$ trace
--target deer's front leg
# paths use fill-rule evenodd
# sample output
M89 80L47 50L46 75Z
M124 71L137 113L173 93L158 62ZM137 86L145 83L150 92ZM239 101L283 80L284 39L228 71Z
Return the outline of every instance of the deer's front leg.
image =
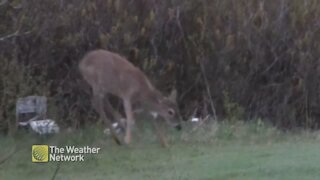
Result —
M163 131L162 124L160 122L159 123L155 117L152 121L153 121L153 125L156 131L157 136L162 146L166 148L170 146L169 145L168 141L164 135L162 129Z
M131 102L130 100L124 100L124 106L126 117L126 131L125 138L124 140L126 144L130 144L131 142L131 129L134 123L134 121Z

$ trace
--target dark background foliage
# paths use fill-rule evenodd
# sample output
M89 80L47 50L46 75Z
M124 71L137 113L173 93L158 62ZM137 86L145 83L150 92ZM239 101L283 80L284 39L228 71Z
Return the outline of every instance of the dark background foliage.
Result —
M15 101L18 97L34 94L49 96L49 116L56 119L63 124L78 127L85 122L94 122L97 116L91 107L90 89L80 76L77 67L78 62L87 51L99 48L107 49L121 54L143 70L157 87L167 95L172 88L178 89L178 102L182 113L185 118L195 114L199 116L216 113L218 119L232 119L247 120L260 118L282 128L300 127L317 128L320 121L319 81L320 33L320 1L316 0L187 0L54 0L19 0L7 1L3 0L0 6L0 70L1 74L0 89L0 131L4 132L14 126Z

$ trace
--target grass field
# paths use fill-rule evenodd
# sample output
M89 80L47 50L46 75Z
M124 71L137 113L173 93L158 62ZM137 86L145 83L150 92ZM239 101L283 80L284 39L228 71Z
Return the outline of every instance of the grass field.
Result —
M191 133L190 128L181 133L168 131L171 142L170 148L161 148L154 134L149 130L145 130L136 134L133 144L129 146L117 146L99 130L92 128L72 133L64 133L51 137L37 137L31 134L22 133L13 138L0 137L0 180L33 179L51 179L57 167L57 162L41 163L31 163L31 144L45 144L62 146L67 145L83 146L84 145L102 147L99 154L86 156L85 162L61 162L55 178L61 180L86 179L129 180L134 179L143 180L147 179L194 180L228 179L245 180L249 179L256 180L264 179L295 180L320 179L320 141L317 133L308 133L304 132L288 133L281 132L273 128L247 124L233 125L219 125L215 124L206 129L201 128ZM13 150L15 146L18 151L5 161L3 161Z

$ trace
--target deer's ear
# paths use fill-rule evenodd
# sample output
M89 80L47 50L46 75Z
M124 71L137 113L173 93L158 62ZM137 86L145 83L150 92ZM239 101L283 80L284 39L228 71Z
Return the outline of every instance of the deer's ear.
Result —
M168 99L172 101L172 102L176 102L177 96L177 91L174 87L174 90L173 88L169 96L168 95Z

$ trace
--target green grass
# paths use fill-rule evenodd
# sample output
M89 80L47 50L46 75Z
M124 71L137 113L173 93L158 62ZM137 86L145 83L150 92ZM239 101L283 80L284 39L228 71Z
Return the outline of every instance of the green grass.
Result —
M251 179L256 180L264 179L295 180L320 179L320 157L319 153L320 147L320 141L315 133L284 133L272 128L253 124L221 125L214 124L190 133L191 126L181 133L168 131L171 144L170 148L161 148L155 137L148 128L141 133L136 132L133 144L129 146L118 146L101 133L101 129L90 128L70 134L63 133L54 137L40 138L30 134L20 134L14 138L0 137L0 160L8 155L16 144L18 151L12 157L0 165L0 180L15 179L51 179L56 168L57 162L41 163L31 163L31 144L68 145L81 146L85 145L101 147L101 152L96 155L88 155L85 162L62 162L56 178L60 180L77 179L99 179L118 180L135 179L142 180L147 179L194 180L219 179L226 180L230 179L243 180Z

